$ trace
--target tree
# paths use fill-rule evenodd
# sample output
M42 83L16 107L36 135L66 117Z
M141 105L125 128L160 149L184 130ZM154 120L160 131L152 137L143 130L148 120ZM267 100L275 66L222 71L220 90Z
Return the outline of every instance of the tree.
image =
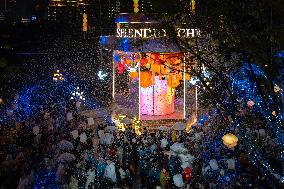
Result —
M232 123L232 127L240 130L241 142L246 146L246 150L250 156L251 160L259 164L259 169L264 171L264 173L268 173L279 181L283 182L283 155L284 143L283 120L284 116L283 107L283 84L282 80L284 75L283 58L283 51L281 51L284 43L283 36L284 32L283 25L284 21L281 16L284 11L283 2L277 0L271 1L262 0L238 1L215 0L211 1L201 0L197 2L196 12L191 12L187 9L183 9L178 13L165 19L158 17L162 26L167 28L169 38L177 44L181 52L188 52L185 60L186 66L186 72L199 79L204 97L202 100L216 107L223 116L228 118ZM251 120L256 118L259 120L261 125L266 125L276 139L278 146L276 150L279 155L278 161L282 162L282 170L276 170L270 166L264 153L256 148L254 141L246 133L245 128L254 124ZM175 27L180 26L187 28L197 28L201 30L201 36L197 38L187 39L176 36ZM204 67L211 76L205 77ZM182 1L187 5L188 1ZM222 128L225 130L229 128Z

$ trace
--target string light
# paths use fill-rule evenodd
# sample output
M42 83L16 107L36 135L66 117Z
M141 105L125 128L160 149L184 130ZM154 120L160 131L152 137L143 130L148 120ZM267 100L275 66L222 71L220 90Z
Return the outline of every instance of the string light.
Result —
M101 71L99 71L98 74L97 74L100 80L104 80L107 75L108 74L103 74L103 72Z
M71 93L71 99L81 100L85 101L86 100L84 96L84 92L82 91L80 91L80 87L76 87L76 90Z
M63 75L61 74L59 70L55 70L57 71L53 74L53 81L63 81L64 79Z

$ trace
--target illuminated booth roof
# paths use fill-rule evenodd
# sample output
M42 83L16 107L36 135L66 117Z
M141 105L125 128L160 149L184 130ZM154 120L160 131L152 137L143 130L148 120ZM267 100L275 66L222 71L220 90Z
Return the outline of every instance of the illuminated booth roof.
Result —
M105 48L108 49L123 51L128 52L157 52L161 53L165 52L166 53L170 52L175 53L181 52L181 51L177 45L171 40L166 38L152 39L143 40L126 38L118 38L111 36L101 36L101 41Z
M155 25L157 22L151 20L144 15L134 17L129 14L122 14L116 19L117 29L115 36L101 36L101 43L105 48L113 50L113 95L114 101L131 109L137 116L141 120L185 119L185 108L186 101L185 96L186 86L184 81L188 78L184 71L183 54L179 48L167 35L166 31ZM178 35L184 35L193 36L198 34L198 31L194 29L182 29L178 28Z

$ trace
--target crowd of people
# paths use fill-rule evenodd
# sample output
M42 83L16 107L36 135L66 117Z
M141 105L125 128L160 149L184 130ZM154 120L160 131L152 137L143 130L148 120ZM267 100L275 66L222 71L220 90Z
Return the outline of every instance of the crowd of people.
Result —
M239 145L232 149L227 148L222 142L220 135L213 129L214 123L219 121L214 116L210 116L204 123L193 126L190 133L168 129L158 130L150 134L145 128L141 135L136 135L132 127L128 125L125 131L119 131L113 126L102 124L88 124L87 117L83 116L77 111L70 113L50 109L41 112L36 116L21 122L14 122L12 126L1 128L1 158L0 189L55 188L80 188L84 189L95 188L139 188L143 189L166 188L170 189L181 188L269 188L267 177L260 174L249 158L245 150ZM261 140L261 135L254 136Z

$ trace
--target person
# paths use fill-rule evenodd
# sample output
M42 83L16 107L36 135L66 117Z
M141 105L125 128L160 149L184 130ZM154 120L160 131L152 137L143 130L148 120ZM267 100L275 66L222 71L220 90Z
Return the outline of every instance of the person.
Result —
M88 170L87 175L87 180L85 184L85 189L88 189L92 182L93 184L95 177L95 168L92 168Z
M19 183L17 189L23 189L32 188L33 184L33 179L32 174L26 167L23 171L22 176L20 178Z
M160 175L160 184L162 189L163 189L167 188L168 184L169 175L168 171L164 168L163 168Z
M109 180L111 185L114 185L115 184L117 180L116 175L115 166L114 162L113 162L109 160L107 160L107 165L104 173L104 177L108 179Z
M126 166L120 166L119 171L118 169L120 181L119 183L119 187L123 188L127 185L126 182L127 184L126 179L127 175L126 170Z
M191 171L189 167L186 167L183 174L183 178L184 182L188 184L191 179L192 176Z

